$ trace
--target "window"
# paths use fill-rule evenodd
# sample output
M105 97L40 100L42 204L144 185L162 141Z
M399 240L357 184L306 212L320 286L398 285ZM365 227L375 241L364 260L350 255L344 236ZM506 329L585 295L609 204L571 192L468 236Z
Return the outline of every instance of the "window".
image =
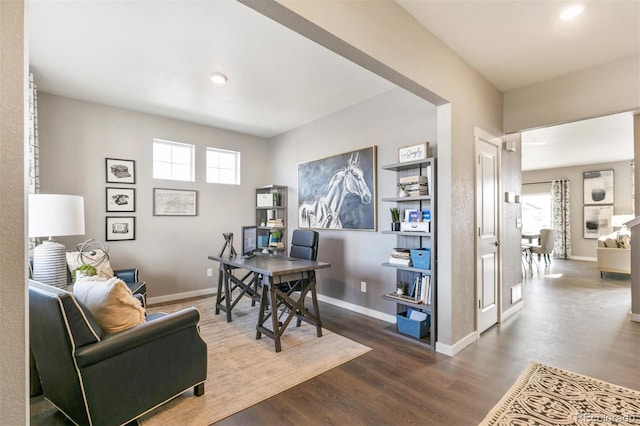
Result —
M206 182L211 183L229 184L240 185L240 152L211 148L206 148Z
M158 179L165 179L183 181L195 181L194 161L194 145L187 144L154 139L153 146L153 178Z
M533 193L531 194L524 194L521 196L522 208L522 217L523 233L526 233L530 232L535 233L539 232L541 228L547 228L551 226L551 193Z

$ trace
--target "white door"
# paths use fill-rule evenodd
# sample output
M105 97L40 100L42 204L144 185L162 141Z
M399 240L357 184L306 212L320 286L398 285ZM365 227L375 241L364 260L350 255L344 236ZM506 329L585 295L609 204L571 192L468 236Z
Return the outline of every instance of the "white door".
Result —
M500 156L501 140L488 134L480 129L475 129L476 156L476 224L477 228L476 241L476 269L477 317L478 333L481 333L498 322L500 285Z

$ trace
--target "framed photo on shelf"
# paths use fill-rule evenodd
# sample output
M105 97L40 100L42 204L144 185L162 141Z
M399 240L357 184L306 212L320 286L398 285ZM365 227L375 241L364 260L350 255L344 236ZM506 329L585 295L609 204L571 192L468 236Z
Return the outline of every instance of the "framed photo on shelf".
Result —
M596 239L600 236L610 234L613 230L611 219L613 215L613 205L601 206L594 205L590 206L584 206L584 239Z
M135 188L126 188L106 187L106 212L135 212Z
M298 206L299 228L305 228L344 230L359 230L376 231L376 146L369 147L307 162L298 164Z
M153 188L153 216L197 216L197 191L193 190L183 190L159 188Z
M135 240L135 217L131 216L113 217L108 216L106 219L106 241L116 241Z
M429 142L409 146L405 146L398 149L398 162L401 163L426 159L428 155Z
M106 183L112 183L135 184L135 161L133 160L116 159L112 158L106 158Z
M605 205L614 204L614 170L602 170L600 171L588 171L583 173L584 199L584 205Z

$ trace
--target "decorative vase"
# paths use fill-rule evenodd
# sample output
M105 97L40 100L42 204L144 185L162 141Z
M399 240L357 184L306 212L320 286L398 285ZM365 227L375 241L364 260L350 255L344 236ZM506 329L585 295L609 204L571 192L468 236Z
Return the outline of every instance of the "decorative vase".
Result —
M401 197L407 197L408 195L408 193L404 190L400 190L398 196Z
M391 225L391 230L394 231L400 231L400 222L392 222Z
M402 288L398 288L396 293L399 295L403 295L404 293L403 289Z

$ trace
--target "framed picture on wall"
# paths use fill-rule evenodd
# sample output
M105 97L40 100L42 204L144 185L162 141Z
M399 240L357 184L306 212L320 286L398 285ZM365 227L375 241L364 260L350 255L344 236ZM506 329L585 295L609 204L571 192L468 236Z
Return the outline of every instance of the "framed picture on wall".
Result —
M347 230L361 230L376 231L376 146L369 147L303 163L298 164L298 206L299 228L305 228Z
M183 190L159 188L153 188L153 215L158 216L197 216L197 191L193 190Z
M135 240L135 217L127 217L123 216L121 217L106 217L106 241L114 241Z
M592 206L584 206L584 239L596 239L600 236L610 234L613 230L611 219L613 215L613 205L601 206L594 205Z
M112 158L106 158L106 183L112 183L135 184L135 161L133 160L116 159Z
M106 212L135 212L135 188L124 188L106 187Z
M614 204L614 170L602 170L600 171L588 171L583 173L584 197L584 205L605 205Z

